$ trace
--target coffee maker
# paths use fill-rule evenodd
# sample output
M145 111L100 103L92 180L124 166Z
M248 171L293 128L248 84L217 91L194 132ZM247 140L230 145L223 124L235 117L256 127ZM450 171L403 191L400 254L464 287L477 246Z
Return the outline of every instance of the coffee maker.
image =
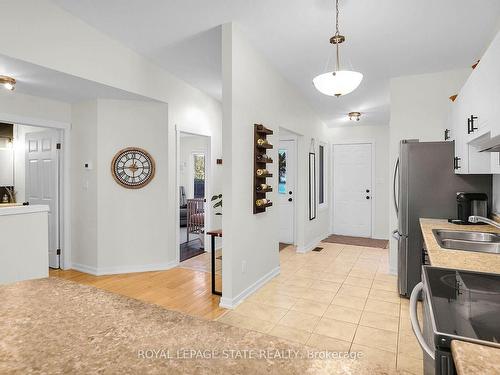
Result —
M484 193L470 193L459 192L457 195L457 206L458 220L452 222L459 224L471 224L468 220L469 216L478 216L487 217L488 213L488 196Z

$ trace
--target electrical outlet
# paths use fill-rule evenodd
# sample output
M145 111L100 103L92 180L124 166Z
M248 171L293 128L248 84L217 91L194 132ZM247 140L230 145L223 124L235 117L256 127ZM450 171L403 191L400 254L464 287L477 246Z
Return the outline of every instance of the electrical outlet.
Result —
M247 264L246 260L243 260L241 266L242 273L246 273Z

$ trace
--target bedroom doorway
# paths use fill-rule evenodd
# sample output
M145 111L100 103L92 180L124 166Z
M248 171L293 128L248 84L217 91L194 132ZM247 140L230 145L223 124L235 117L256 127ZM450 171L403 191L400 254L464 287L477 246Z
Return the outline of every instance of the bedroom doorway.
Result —
M207 208L208 180L210 165L210 138L205 136L183 132L179 132L179 157L178 161L179 181L179 263L201 255L205 254L205 227L207 223L206 212Z

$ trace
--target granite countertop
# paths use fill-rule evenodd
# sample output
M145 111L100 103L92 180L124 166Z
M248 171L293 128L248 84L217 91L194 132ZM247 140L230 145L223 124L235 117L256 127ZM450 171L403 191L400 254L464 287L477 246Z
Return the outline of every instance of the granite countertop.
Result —
M470 343L457 340L453 340L451 344L452 353L458 375L482 374L483 375L496 375L500 374L500 349L487 346Z
M500 255L467 251L444 249L437 242L432 231L434 229L445 229L463 231L475 231L500 233L500 230L490 225L459 225L451 223L443 219L431 219L421 218L420 223L425 244L429 257L431 265L440 267L494 273L500 273ZM500 349L490 347L462 341L453 340L451 345L452 349L453 358L459 375L474 374L500 374Z
M429 257L432 266L493 273L500 273L500 254L495 254L465 251L459 250L443 249L436 240L432 231L434 229L444 229L462 231L475 231L500 233L500 230L490 225L459 225L451 223L444 219L432 219L420 218L420 224L425 244Z
M47 278L20 282L0 287L0 374L73 373L126 374L280 374L340 374L377 375L403 373L357 359L342 358L324 359L320 357L312 358L308 353L317 353L316 349L257 332L230 326L219 322L207 321L92 287L56 278Z

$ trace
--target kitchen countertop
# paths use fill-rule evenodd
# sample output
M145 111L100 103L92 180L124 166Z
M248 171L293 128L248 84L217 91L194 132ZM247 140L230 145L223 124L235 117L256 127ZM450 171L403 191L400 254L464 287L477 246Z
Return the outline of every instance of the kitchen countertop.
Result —
M478 374L487 375L496 375L500 374L500 349L487 346L470 343L457 340L453 340L451 344L452 353L458 375Z
M120 374L231 374L295 374L299 375L330 374L383 375L405 373L358 359L339 357L331 359L309 355L319 353L316 349L257 332L231 326L218 322L206 321L106 291L64 280L50 277L42 279L26 281L0 286L0 374L48 373L55 374L78 373Z
M444 229L462 231L475 231L500 233L500 230L490 225L463 225L453 224L444 219L432 219L420 218L420 224L425 244L429 257L432 266L447 268L459 269L500 274L500 254L474 252L458 250L445 249L440 246L434 236L432 229Z
M475 231L500 233L500 230L490 225L459 225L450 223L444 219L431 219L421 218L420 223L425 244L429 257L432 266L492 273L500 274L500 255L484 253L445 249L440 246L434 236L432 230L437 229L443 229L463 231ZM475 374L500 374L500 349L457 340L453 340L451 345L453 357L458 375Z

